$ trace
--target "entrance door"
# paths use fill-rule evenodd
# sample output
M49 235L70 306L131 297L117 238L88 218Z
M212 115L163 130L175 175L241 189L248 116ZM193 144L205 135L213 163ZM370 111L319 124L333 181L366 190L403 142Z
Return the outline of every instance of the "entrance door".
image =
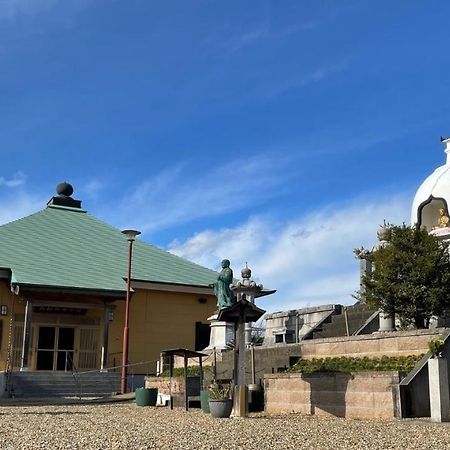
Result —
M75 332L74 328L65 327L39 326L36 370L72 370L73 366L74 336Z

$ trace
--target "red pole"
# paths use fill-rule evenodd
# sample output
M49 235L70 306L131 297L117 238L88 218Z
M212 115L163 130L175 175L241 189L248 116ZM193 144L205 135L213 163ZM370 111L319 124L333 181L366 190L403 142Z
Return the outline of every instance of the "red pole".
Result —
M121 393L123 394L127 392L127 375L128 353L129 326L129 311L131 288L131 270L132 252L132 248L133 240L129 238L128 264L127 287L126 295L125 312L125 319L123 335L122 367L121 378Z

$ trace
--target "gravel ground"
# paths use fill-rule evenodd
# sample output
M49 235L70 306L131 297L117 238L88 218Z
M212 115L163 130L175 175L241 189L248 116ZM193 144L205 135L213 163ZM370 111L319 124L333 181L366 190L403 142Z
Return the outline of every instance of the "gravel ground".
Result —
M94 405L20 406L0 407L0 450L45 449L53 450L60 449L241 449L325 449L384 449L450 449L450 427L414 421L366 421L337 419L319 419L295 414L289 415L254 415L247 419L214 419L196 409L186 412L181 409L170 410L166 408L138 407L130 403L117 403L104 405Z

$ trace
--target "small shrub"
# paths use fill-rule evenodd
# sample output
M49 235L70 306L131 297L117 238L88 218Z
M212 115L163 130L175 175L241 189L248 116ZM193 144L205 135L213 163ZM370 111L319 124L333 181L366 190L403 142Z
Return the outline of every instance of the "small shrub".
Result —
M343 373L366 371L396 371L407 372L411 371L423 355L411 355L392 357L385 356L378 358L370 358L366 357L360 358L341 357L329 358L314 358L310 360L301 359L294 365L287 370L287 372L301 372L305 373L322 372L345 372Z
M433 358L438 357L442 357L442 352L444 348L444 341L441 339L431 339L428 343L428 348L430 353Z
M187 375L190 377L199 376L200 374L200 370L199 366L188 366L187 371ZM174 368L173 371L173 377L183 377L184 375L184 368L180 367L182 368ZM160 376L165 377L169 377L169 372L170 371L166 370L160 374ZM207 367L203 367L204 370Z
M230 398L231 386L230 384L220 384L215 381L209 386L208 391L208 395L210 399L217 400L223 400L228 399Z

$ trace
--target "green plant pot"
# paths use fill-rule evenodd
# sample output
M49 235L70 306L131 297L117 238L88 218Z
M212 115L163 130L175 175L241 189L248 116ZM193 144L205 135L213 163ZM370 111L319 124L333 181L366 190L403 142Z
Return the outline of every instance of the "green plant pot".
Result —
M203 412L208 414L210 413L209 402L209 394L207 390L201 390L200 393L200 400L201 408Z
M138 388L135 392L136 405L139 406L155 406L157 402L158 389L156 388Z
M232 409L232 399L217 400L209 399L209 406L212 417L217 418L227 418L230 416Z

